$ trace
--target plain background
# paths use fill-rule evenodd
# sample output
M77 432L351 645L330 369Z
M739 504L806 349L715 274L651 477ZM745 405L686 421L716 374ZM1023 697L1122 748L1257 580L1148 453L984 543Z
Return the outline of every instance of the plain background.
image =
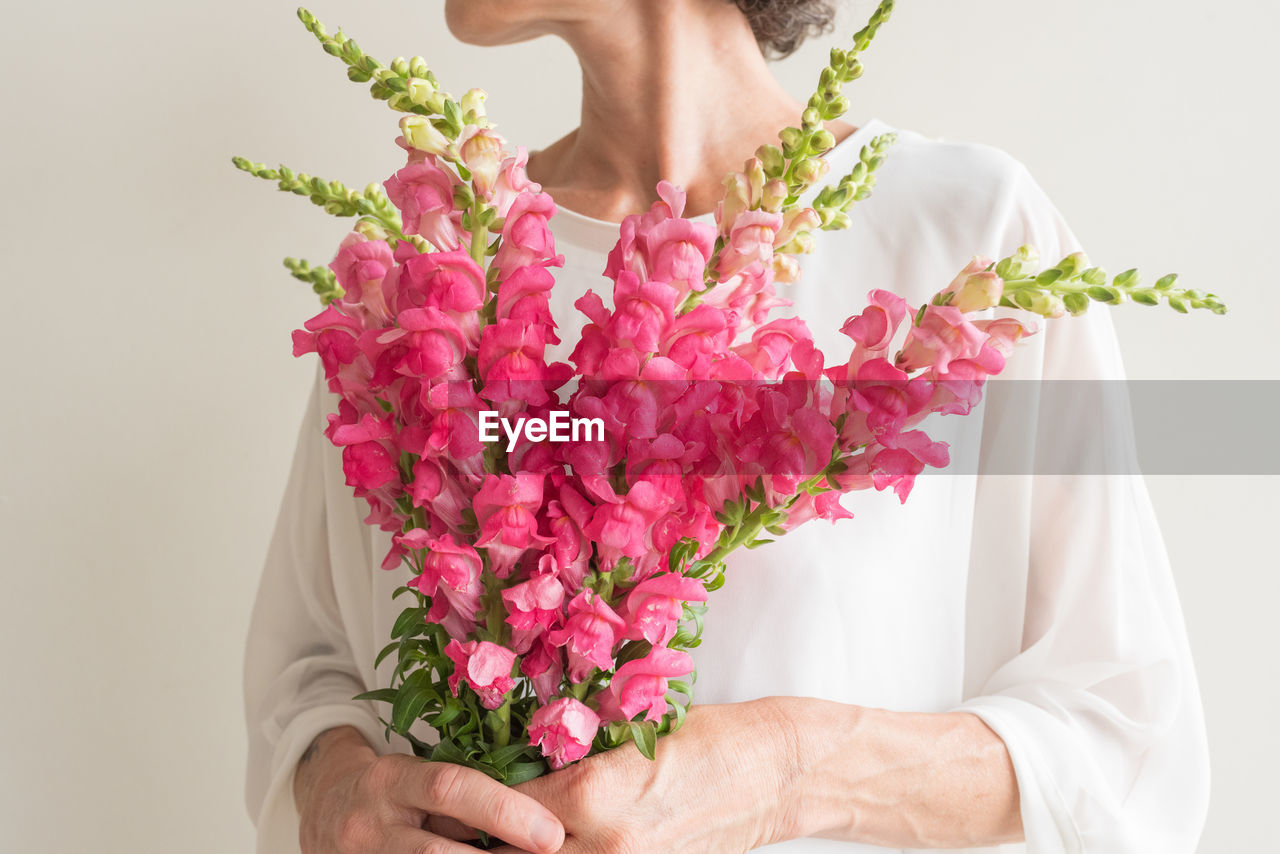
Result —
M327 263L348 225L231 168L233 153L357 184L386 178L404 160L393 142L397 117L346 78L296 21L293 6L241 0L6 3L2 33L4 206L4 417L0 421L0 642L4 683L0 850L50 852L250 851L253 835L243 807L240 661L249 612L314 364L290 357L289 332L318 309L314 297L279 266L285 254ZM1278 379L1274 356L1280 299L1271 252L1277 224L1273 47L1280 6L1268 0L1213 4L1183 0L906 0L867 57L868 76L851 89L854 124L873 116L936 136L997 144L1027 164L1100 264L1179 273L1229 301L1230 315L1185 317L1132 305L1116 313L1131 377ZM1173 560L1199 672L1213 751L1213 801L1201 851L1260 851L1275 843L1271 819L1279 798L1276 667L1276 477L1151 477L1150 484ZM314 11L333 29L344 25L374 57L424 54L448 89L488 88L490 112L508 139L537 149L575 126L578 69L565 46L548 40L486 51L456 44L443 28L441 2L315 0ZM874 4L857 0L838 28L777 68L797 96L804 97L831 43L844 43Z

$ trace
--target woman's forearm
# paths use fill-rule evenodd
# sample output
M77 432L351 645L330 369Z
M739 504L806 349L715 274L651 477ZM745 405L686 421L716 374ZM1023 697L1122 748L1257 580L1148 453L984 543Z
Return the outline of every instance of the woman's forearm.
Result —
M895 712L807 698L772 698L794 767L782 770L789 786L782 809L788 837L817 836L891 847L971 847L1023 840L1016 777L1004 742L977 716L966 713L913 713Z

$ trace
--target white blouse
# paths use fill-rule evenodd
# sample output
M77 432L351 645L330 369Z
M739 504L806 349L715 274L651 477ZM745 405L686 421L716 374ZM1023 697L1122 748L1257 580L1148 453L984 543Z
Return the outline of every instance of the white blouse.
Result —
M835 523L811 521L773 544L730 557L725 587L711 595L703 645L692 652L697 665L696 702L724 703L772 695L798 695L904 711L966 710L979 716L1006 742L1016 771L1027 843L982 850L1010 852L1194 852L1208 803L1208 759L1199 693L1171 571L1144 482L1132 466L1113 474L1034 474L1030 462L1013 473L983 474L972 465L921 476L905 506L890 492L855 492L843 501L856 517ZM381 571L390 536L361 522L368 509L345 484L340 454L324 437L325 413L337 408L318 367L258 593L245 658L246 713L249 733L247 802L259 831L259 852L298 852L292 773L301 753L319 732L342 724L354 725L378 750L410 752L402 738L386 744L374 707L351 696L389 683L390 660L376 674L372 665L400 608L390 598L408 571ZM1049 263L1080 247L1059 214L1019 161L992 147L938 141L901 129L871 198L854 206L850 231L820 234L800 284L780 287L832 363L848 353L849 343L837 330L875 288L890 289L918 305L947 284L975 253L999 258L1030 241ZM1002 379L1122 379L1123 369L1108 309L1095 304L1084 317L1050 321L1013 354ZM563 342L551 355L564 359L584 322L571 304L589 287L609 296L602 271L619 226L562 210L551 222L564 263L551 298ZM1003 414L993 381L987 402L968 416L925 422L937 438L985 449L1069 443L1097 426L1086 406L1055 410L1052 419ZM863 144L892 128L873 118L829 154L832 179L851 169ZM781 854L880 852L883 848L807 838L769 847ZM1112 430L1106 441L1124 460L1132 460L1132 435Z

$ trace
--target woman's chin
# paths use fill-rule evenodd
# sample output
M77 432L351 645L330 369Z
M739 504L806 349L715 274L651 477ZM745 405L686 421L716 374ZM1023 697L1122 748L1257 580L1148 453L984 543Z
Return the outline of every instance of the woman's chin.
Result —
M445 22L452 35L460 41L477 46L494 46L525 41L547 33L545 26L554 6L540 0L445 0Z

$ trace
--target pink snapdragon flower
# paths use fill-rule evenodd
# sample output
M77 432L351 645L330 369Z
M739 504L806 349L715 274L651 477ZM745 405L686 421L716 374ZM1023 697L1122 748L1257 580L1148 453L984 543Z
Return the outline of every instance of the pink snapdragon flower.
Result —
M493 268L498 271L499 280L505 279L516 268L532 264L559 266L563 263L563 256L556 255L554 237L548 224L556 209L554 201L546 193L523 192L514 199L506 216L502 231L502 241L492 261Z
M564 363L546 364L544 357L549 332L547 328L510 318L485 327L481 335L478 362L478 372L484 383L480 396L494 403L516 402L533 407L541 407L553 399L552 393L572 377L572 369Z
M338 283L345 291L343 302L349 306L360 306L370 315L374 323L384 326L390 323L393 313L386 300L383 290L383 281L395 263L392 250L384 240L370 240L364 234L352 231L341 243L337 255L329 265L329 269L333 271Z
M543 633L534 639L529 650L521 656L520 672L530 679L539 702L546 703L560 690L564 673L563 652Z
M541 192L541 185L529 179L526 172L528 156L527 149L523 146L518 146L515 154L504 159L495 180L490 200L501 218L507 216L515 199L522 193L526 192L536 194Z
M774 242L783 225L783 217L779 214L761 210L745 211L737 217L727 238L727 244L722 253L717 270L722 281L738 274L753 278L760 278L769 268L769 263L774 251Z
M374 490L392 483L399 483L399 473L396 459L389 450L397 434L390 419L367 413L357 423L343 423L338 415L328 414L329 428L326 432L332 443L343 448L343 468L347 484L358 490Z
M404 233L421 235L439 250L453 249L459 245L461 228L460 223L461 212L454 209L454 187L459 184L459 179L450 171L440 167L433 156L428 156L419 162L411 163L398 171L384 182L388 198L401 211Z
M704 288L705 268L712 255L716 234L714 226L681 218L670 218L659 223L646 235L645 244L650 279L673 285L681 295L692 291L699 291Z
M554 770L558 770L586 756L600 725L600 718L594 711L575 698L562 697L538 709L531 717L528 732L530 743L540 748Z
M554 571L554 566L551 572L539 574L526 581L502 591L501 596L507 608L508 614L506 621L513 628L512 645L516 652L522 654L529 650L534 638L558 622L566 592ZM544 555L543 560L551 560L551 555Z
M452 637L464 637L475 628L483 586L481 580L483 562L476 550L465 543L458 543L451 535L423 541L423 535L418 536L405 545L425 549L422 573L410 582L410 586L432 599L432 605L426 617L428 621L442 624ZM415 546L410 543L421 543Z
M699 580L672 573L666 573L650 577L631 590L625 601L624 616L629 625L625 638L636 640L646 640L656 647L666 645L675 634L683 613L683 602L705 602L708 595L704 584Z
M953 359L965 359L977 356L988 337L954 306L929 305L925 306L923 317L919 325L911 327L895 366L910 372L931 366L940 372L945 372Z
M642 281L631 271L622 271L614 287L614 308L608 329L615 346L628 345L643 353L654 353L675 319L676 303L680 295L675 287L662 281Z
M666 693L669 686L668 679L686 677L695 670L692 658L686 652L662 647L655 647L643 658L625 662L614 674L607 690L599 695L599 709L601 717L607 720L629 720L642 711L646 711L645 720L659 722L667 709Z
M613 667L612 650L626 629L626 622L592 590L586 589L578 593L568 604L568 617L564 626L549 633L548 638L553 644L564 647L568 655L570 682L579 683L588 677L594 668L609 670Z
M454 671L449 678L449 685L456 697L460 681L465 680L468 686L477 693L484 707L491 710L499 708L505 700L505 694L513 689L516 683L510 675L517 655L511 650L487 641L461 643L455 638L446 645L444 652L454 663Z
M542 505L544 480L542 476L525 473L511 475L486 475L473 503L473 509L480 526L480 533L475 545L486 547L495 573L500 579L508 576L516 561L528 548L545 546L553 542L552 538L539 534L537 514Z

